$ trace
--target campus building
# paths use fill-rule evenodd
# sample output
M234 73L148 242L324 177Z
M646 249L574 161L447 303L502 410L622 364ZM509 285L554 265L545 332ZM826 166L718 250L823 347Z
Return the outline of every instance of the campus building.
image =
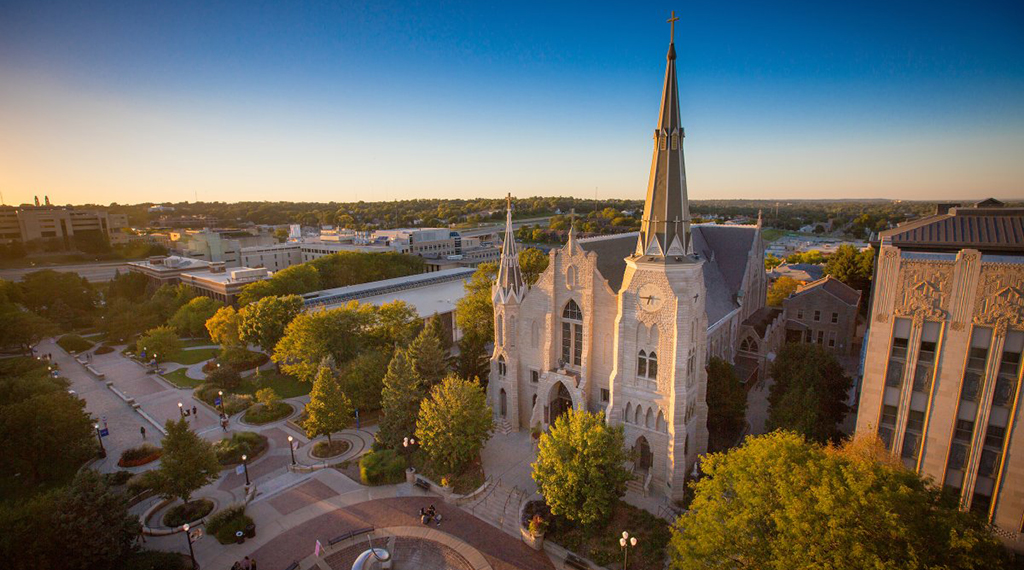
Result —
M198 259L175 256L155 256L146 260L127 263L130 271L146 275L155 287L183 283L189 285L197 294L210 297L228 304L235 304L237 296L245 286L256 281L268 279L270 275L267 269L243 267L229 269L224 262L210 262Z
M495 339L487 396L503 429L547 428L567 409L603 411L608 422L624 426L626 443L635 450L634 484L668 499L680 499L685 491L685 481L708 442L705 364L711 355L733 362L742 327L764 307L767 289L760 222L750 225L691 224L683 151L684 132L680 123L674 44L670 43L659 120L653 136L653 159L640 232L579 240L571 230L567 245L549 252L550 264L532 287L525 284L520 271L509 206L497 280L493 288Z
M45 205L23 205L19 207L0 207L0 245L4 245L38 243L42 245L53 244L58 250L76 250L75 237L95 237L110 243L113 235L128 227L127 218L124 214L111 214L105 211L80 209L72 207L51 206L47 198Z
M880 233L865 362L856 431L880 436L886 446L910 468L930 477L958 497L962 508L978 512L997 527L1002 538L1015 549L1024 549L1024 434L1020 427L1021 357L1024 346L1024 208L1007 208L997 201L986 201L974 207L942 208L939 213Z

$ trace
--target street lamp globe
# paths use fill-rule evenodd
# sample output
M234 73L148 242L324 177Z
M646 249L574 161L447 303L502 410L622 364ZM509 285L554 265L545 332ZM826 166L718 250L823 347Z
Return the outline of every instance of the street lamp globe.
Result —
M247 460L247 455L243 454L241 457L241 458L243 462Z
M632 537L631 539L630 537L630 544L635 547L637 543L637 539L636 537Z
M628 532L624 531L622 533L622 538L624 539L628 539L629 537L629 536Z
M294 439L293 436L289 435L287 438L287 439L290 444L292 443Z
M619 541L620 547L622 547L624 548L626 544L626 539L624 538L620 538Z
M188 532L190 528L190 526L188 523L184 523L186 524L183 524L182 528L184 532Z

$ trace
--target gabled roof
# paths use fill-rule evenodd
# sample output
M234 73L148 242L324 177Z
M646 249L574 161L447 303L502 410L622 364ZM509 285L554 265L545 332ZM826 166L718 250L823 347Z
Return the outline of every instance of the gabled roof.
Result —
M792 296L795 297L808 292L821 290L830 294L846 304L853 306L858 306L862 292L852 288L830 275L826 275L825 277L816 281L800 286Z
M881 232L878 237L883 245L891 245L901 248L922 250L955 252L967 248L977 249L985 253L1024 253L1024 208L997 207L998 200L987 200L979 203L987 207L961 207L949 209L948 213L930 216L900 225L896 228Z
M757 228L753 226L727 226L697 225L692 228L694 254L705 261L703 273L707 295L705 302L709 325L713 325L727 314L739 307L737 296L740 290L749 254ZM597 253L597 269L607 281L613 292L618 293L621 288L626 264L625 260L634 250L638 232L576 240L579 246L585 251Z

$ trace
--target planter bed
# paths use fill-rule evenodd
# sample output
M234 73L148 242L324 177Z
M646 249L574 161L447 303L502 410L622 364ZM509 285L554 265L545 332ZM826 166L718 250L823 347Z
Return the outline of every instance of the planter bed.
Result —
M311 453L312 457L320 459L324 459L336 457L348 451L351 446L349 442L344 440L335 440L329 448L327 441L320 441L315 444Z
M187 503L179 504L167 511L162 518L162 523L169 528L173 528L178 527L186 523L192 523L203 518L213 510L214 504L211 500L205 499L195 499Z
M243 420L247 423L257 425L261 425L281 420L288 417L294 412L294 408L289 404L285 402L276 402L272 407L268 407L262 404L260 404L250 407L243 416Z

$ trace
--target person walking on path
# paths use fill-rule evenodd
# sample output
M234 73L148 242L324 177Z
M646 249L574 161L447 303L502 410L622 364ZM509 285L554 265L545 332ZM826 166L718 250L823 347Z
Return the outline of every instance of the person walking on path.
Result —
M192 414L193 416L197 416L197 407L194 405L192 408Z
M146 430L144 426L140 426L140 432L143 439L146 440Z

